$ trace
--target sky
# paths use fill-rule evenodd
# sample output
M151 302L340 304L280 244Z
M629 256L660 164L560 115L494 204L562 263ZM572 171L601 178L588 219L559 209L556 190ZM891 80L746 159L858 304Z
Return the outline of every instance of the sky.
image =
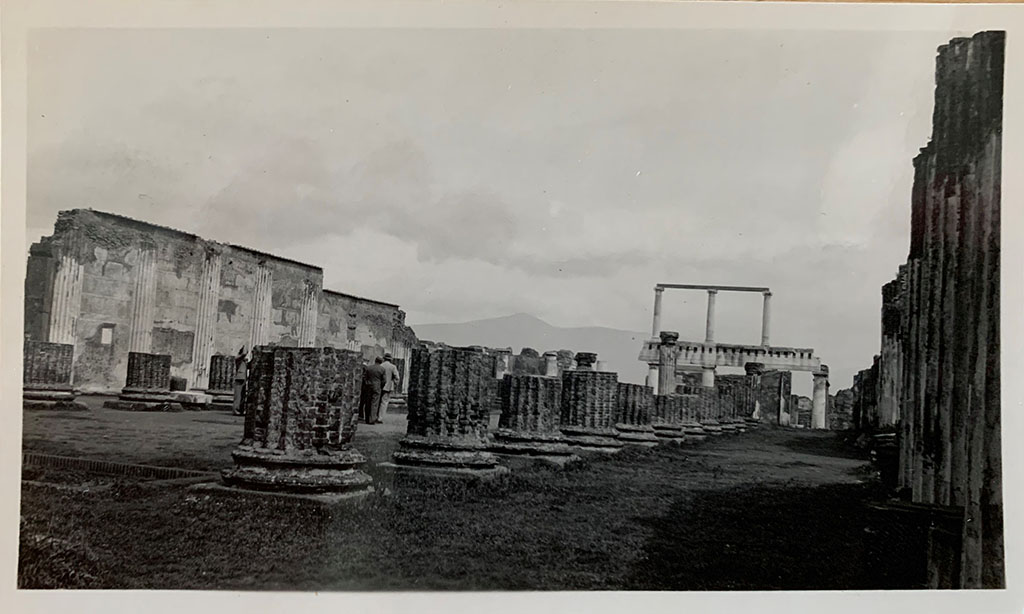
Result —
M35 30L28 42L28 241L50 234L58 210L86 207L117 213L322 266L326 288L401 304L410 323L458 322L523 312L558 326L601 326L649 332L655 283L738 284L772 288L772 344L812 348L831 369L833 389L850 386L854 371L868 367L879 347L880 289L907 258L913 156L930 138L935 49L958 33L686 30L382 29L84 30ZM719 294L716 340L728 343L760 342L761 296ZM704 339L705 295L701 292L674 291L665 295L663 327L694 341Z

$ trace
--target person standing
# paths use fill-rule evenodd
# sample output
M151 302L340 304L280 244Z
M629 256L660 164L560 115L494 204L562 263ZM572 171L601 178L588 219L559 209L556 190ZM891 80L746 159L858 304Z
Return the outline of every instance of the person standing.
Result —
M235 359L235 368L233 392L234 392L232 407L234 415L244 415L243 406L245 389L249 364L244 345L239 351Z
M379 416L386 413L391 396L399 386L399 371L392 361L392 355L389 353L385 353L382 365L385 373L384 382L380 403Z
M364 366L362 388L360 398L360 416L365 424L380 424L379 415L380 401L385 380L385 370L382 366L382 358L377 356L372 364Z

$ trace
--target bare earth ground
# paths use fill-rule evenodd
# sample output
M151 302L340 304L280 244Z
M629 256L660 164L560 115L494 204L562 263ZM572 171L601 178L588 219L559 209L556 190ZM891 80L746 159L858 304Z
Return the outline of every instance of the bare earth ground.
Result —
M577 469L557 470L521 463L509 478L467 486L410 485L354 505L330 510L302 501L208 495L168 482L143 482L38 469L24 471L19 586L26 588L71 587L146 589L319 590L515 590L630 589L665 590L916 588L921 579L913 575L921 543L864 505L883 493L864 459L849 451L835 433L764 428L681 448L630 449L612 457L590 457ZM24 413L24 450L133 463L218 471L231 465L230 452L241 437L241 419L224 412L134 413L100 409L101 399L89 398L90 413ZM372 464L386 460L404 432L404 415L387 414L384 425L360 426L354 445L370 459L367 469L376 479L383 476Z

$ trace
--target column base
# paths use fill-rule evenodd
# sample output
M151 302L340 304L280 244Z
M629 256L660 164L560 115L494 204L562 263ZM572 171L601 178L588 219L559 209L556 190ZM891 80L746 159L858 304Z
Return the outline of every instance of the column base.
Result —
M655 424L653 426L655 435L659 442L673 444L681 444L688 439L682 426L678 424Z
M399 442L400 449L395 452L392 457L395 464L405 466L431 467L480 471L488 470L498 466L499 460L495 455L487 450L490 442L464 441L452 438L425 438L408 436Z
M170 392L146 393L127 393L123 391L118 399L104 402L105 408L129 411L172 412L178 412L183 411L183 407Z
M416 465L397 462L384 462L376 465L377 468L384 470L388 478L396 486L408 485L407 480L431 480L472 482L479 481L487 481L501 477L510 473L509 468L501 465L496 465L489 467L469 467L430 465Z
M581 427L563 427L561 431L566 441L569 445L582 451L609 453L615 453L622 449L624 443L620 438L618 432L613 429L601 429Z
M652 447L658 445L658 439L655 433L653 426L649 425L620 424L616 424L616 430L619 431L619 438L622 443L626 445L632 445Z
M687 442L698 442L706 440L708 434L703 425L699 423L684 423L683 428L687 438Z
M500 454L541 456L568 456L573 455L573 451L559 433L539 433L519 432L506 429L501 429L494 433L492 443L487 447L488 451Z
M279 492L306 493L340 493L367 489L372 483L372 478L361 470L366 461L365 457L354 449L329 451L307 450L300 453L286 453L276 450L241 445L231 454L237 467L221 472L225 484L252 490Z
M700 423L706 434L713 437L719 436L723 434L723 430L721 425L718 421L712 420L707 421L703 421Z
M48 395L44 393L35 393L31 394L27 390L23 396L23 410L27 410L31 411L38 410L73 411L88 411L89 409L85 404L75 401L75 396L71 394Z

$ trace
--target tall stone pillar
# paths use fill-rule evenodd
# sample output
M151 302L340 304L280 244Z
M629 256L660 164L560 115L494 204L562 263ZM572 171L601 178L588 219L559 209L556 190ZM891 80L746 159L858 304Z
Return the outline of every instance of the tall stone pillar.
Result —
M549 351L543 354L545 361L545 376L550 377L559 377L558 357L557 352Z
M483 402L488 380L492 379L494 367L493 357L468 349L440 348L436 349L414 349L412 353L408 409L408 424L406 436L393 456L394 463L386 466L403 471L444 476L466 475L484 477L507 472L507 468L498 465L498 457L487 450L491 443L488 433L489 414Z
M268 343L272 312L272 270L261 264L256 270L253 299L253 310L250 331L250 337L249 350Z
M769 291L763 293L762 329L761 336L761 345L766 347L770 345L770 311L772 293Z
M318 314L318 303L321 290L317 285L307 280L300 312L300 317L298 337L298 345L301 347L314 347L316 344L316 334Z
M134 287L132 296L130 316L131 325L130 334L129 351L142 354L148 354L152 347L152 330L154 322L154 315L156 284L156 254L154 250L144 249L138 252L137 261L135 267Z
M621 440L628 445L655 446L658 442L651 420L651 414L653 410L654 397L651 389L641 385L618 382L617 387L617 410L615 422L615 428L619 431Z
M563 389L562 394L561 429L570 445L591 451L614 452L620 449L623 444L615 427L617 396L617 373L592 371L591 366L597 354L587 353L577 353L577 369L564 372L562 376Z
M657 339L661 330L661 319L662 299L664 288L657 286L655 288L655 298L653 312L652 335L652 339Z
M715 372L716 370L714 366L708 367L702 367L702 386L706 388L713 388L715 385Z
M714 343L715 315L715 305L717 290L712 289L707 291L708 295L706 325L706 338L705 342L709 344Z
M53 281L51 307L49 323L48 342L75 346L77 322L80 314L82 289L84 274L84 267L72 255L64 254L59 257Z
M561 378L509 373L501 381L501 417L490 450L500 454L524 454L534 456L567 458L573 454L561 433L560 426L562 383Z
M762 420L760 402L760 380L765 368L763 363L749 362L744 365L746 376L746 385L743 394L744 398L743 403L742 418L748 422L756 423Z
M827 424L826 411L827 401L828 379L829 372L827 365L821 365L819 372L813 373L813 381L811 429L827 429Z
M254 350L245 402L245 423L242 441L232 454L236 467L223 473L223 479L228 485L260 490L306 493L365 493L371 490L372 478L361 470L367 459L350 444L357 428L359 395L362 373L361 355L350 351L331 348L297 348L269 347Z
M220 286L221 266L221 255L211 250L207 252L202 269L197 303L196 322L193 344L190 385L192 389L204 390L208 388L210 379L210 368L214 342Z
M656 364L648 364L648 373L644 384L654 392L658 391L659 379L658 375L659 371L659 366Z
M672 331L663 331L660 333L659 354L659 360L657 380L658 386L657 390L659 395L667 395L675 392L675 381L676 363L678 354L677 341L679 336L678 332Z

